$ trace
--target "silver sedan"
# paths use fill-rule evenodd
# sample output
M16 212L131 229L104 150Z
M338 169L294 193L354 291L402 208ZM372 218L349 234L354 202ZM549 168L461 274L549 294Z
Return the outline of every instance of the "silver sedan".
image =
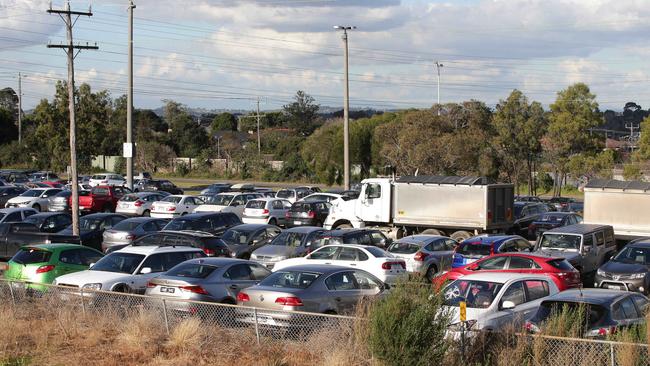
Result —
M426 277L430 281L435 277L437 273L450 269L453 260L454 248L459 243L448 237L433 235L411 235L400 239L389 246L387 251L397 257L406 260L406 268L408 272L415 273Z

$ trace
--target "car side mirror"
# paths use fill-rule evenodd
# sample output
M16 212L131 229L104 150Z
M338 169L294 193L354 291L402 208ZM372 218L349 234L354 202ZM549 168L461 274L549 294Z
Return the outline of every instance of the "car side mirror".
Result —
M589 246L587 246L583 248L583 252L586 254L589 254L587 253L591 252L591 247Z
M95 264L94 262L89 264L89 269L93 267Z
M152 273L152 269L149 267L143 267L140 272L142 274L148 274Z
M503 310L514 309L516 305L515 304L514 302L510 301L503 301L501 305L501 309Z

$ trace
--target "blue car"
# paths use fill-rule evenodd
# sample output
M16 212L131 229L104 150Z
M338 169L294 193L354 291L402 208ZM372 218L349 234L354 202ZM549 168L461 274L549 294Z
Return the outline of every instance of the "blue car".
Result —
M517 235L482 235L470 238L462 242L458 245L453 258L452 268L463 267L484 257L496 254L510 252L532 251L534 245L522 237Z

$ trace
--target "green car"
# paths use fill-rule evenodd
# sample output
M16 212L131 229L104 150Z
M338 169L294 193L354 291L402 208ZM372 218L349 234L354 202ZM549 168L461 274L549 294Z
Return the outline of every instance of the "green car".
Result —
M4 274L4 278L10 280L29 282L27 288L40 291L45 291L47 287L36 284L51 284L55 278L67 274L80 271L87 270L91 264L96 262L103 257L103 253L94 249L84 246L73 244L42 244L22 247L12 258L8 263L8 267Z

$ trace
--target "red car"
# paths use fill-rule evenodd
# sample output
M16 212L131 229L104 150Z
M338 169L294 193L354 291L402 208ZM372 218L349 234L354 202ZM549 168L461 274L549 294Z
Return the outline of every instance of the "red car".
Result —
M579 273L565 258L551 257L527 253L504 253L483 258L466 266L455 268L434 279L432 283L436 286L441 286L448 281L452 281L469 274L480 272L526 273L531 274L545 274L551 277L561 292L570 288L579 288L582 284Z
M91 191L79 196L79 209L83 214L105 212L115 212L117 201L125 195L132 192L128 188L117 186L106 186L102 185L93 187ZM71 197L68 197L70 207L71 205Z

